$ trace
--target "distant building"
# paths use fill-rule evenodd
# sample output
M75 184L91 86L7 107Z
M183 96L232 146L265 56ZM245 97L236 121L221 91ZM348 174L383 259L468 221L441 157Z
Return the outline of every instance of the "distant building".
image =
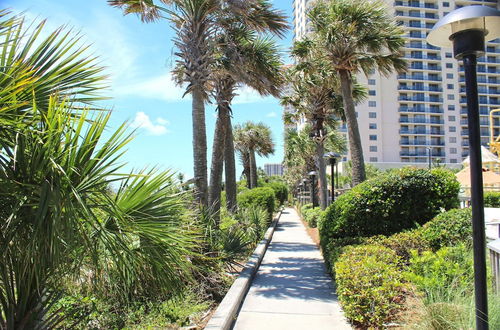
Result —
M264 164L264 169L265 173L269 176L282 176L283 174L283 166L281 163L277 163L275 164Z
M403 50L408 63L408 72L385 77L376 71L367 76L358 75L358 81L369 88L369 95L366 101L356 107L365 161L375 164L384 163L398 165L425 164L431 152L432 162L458 166L469 153L464 70L463 65L453 58L452 49L440 49L428 44L425 38L438 19L457 8L469 5L481 5L495 7L500 7L500 3L495 0L385 0L390 10L405 30L406 45ZM500 38L486 44L486 54L478 60L478 85L480 109L481 145L487 146L490 138L489 121L489 111L500 107ZM295 40L300 40L312 31L306 13L315 0L293 0ZM500 135L500 117L494 116L493 133L495 137ZM346 133L346 126L342 125L339 130ZM303 123L299 122L296 127L300 130Z

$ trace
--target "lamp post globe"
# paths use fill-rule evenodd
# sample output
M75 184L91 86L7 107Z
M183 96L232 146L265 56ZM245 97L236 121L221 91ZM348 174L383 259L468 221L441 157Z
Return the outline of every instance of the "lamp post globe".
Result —
M332 186L331 193L331 203L333 203L335 199L334 184L335 184L334 169L336 163L338 159L342 156L338 153L334 152L329 152L324 154L324 158L329 159L330 163L331 171L331 188Z
M480 6L466 6L453 11L438 21L427 37L427 43L441 47L453 47L455 58L463 61L465 75L467 107L470 161L472 217L474 261L474 285L475 289L476 329L488 329L487 287L486 276L485 235L482 166L481 162L479 112L476 65L477 65L477 57L484 54L485 42L496 39L500 37L500 11L490 7Z

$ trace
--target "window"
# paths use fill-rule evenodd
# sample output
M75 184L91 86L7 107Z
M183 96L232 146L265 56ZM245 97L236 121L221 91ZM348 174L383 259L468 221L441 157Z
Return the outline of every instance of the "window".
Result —
M447 73L446 76L447 79L453 79L453 77L454 77L452 73Z
M368 104L369 107L376 107L376 101L369 101Z
M377 129L377 124L375 123L369 123L369 129Z
M455 116L448 116L448 120L451 121L455 121L456 120Z
M452 84L447 84L447 89L453 89L454 87L454 85Z
M445 53L446 58L452 58L452 53L448 52Z
M377 117L377 113L375 112L369 112L369 118L376 118Z
M443 2L443 7L449 7L450 6L449 2Z
M378 140L377 139L377 135L369 135L369 140L374 141Z
M375 85L376 84L376 80L374 79L368 79L368 85Z
M455 110L455 105L448 105L448 110L453 111Z
M450 154L457 154L457 148L450 148Z
M451 63L446 63L446 68L453 68L453 64Z
M450 137L449 140L450 143L456 143L457 142L457 138L455 137Z
M377 152L378 151L377 146L370 146L369 149L370 152Z
M450 163L458 163L457 159L450 159Z
M449 127L449 132L456 132L456 127L452 126Z
M455 95L451 94L448 94L447 97L448 100L454 100L455 99Z
M369 90L369 95L371 96L375 96L376 95L376 91L374 90Z
M378 162L378 158L376 157L370 157L370 162Z
M358 112L357 111L355 112L356 118L358 118Z

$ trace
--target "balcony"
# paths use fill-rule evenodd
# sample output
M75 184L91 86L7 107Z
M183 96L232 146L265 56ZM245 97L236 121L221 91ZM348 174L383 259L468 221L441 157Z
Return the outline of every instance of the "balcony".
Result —
M489 100L480 97L479 100L479 104L485 104L496 105L500 105L500 101L499 100L495 100L490 98ZM465 104L467 102L465 97L464 97L460 99L460 103Z
M437 71L441 71L442 69L442 67L440 66L432 66L416 65L412 65L408 67L410 70L414 70Z
M446 144L442 141L424 141L426 140L421 141L417 141L401 140L400 143L400 145L409 146L443 146Z
M478 87L478 93L483 94L489 94L496 95L500 95L500 90L498 90L494 88L490 88L489 90L485 87ZM461 87L460 89L460 93L464 93L466 92L465 87Z
M409 42L411 43L405 43L405 48L420 49L424 49L437 50L440 49L436 47L428 44L418 44Z
M418 118L400 118L399 121L401 123L408 123L427 124L435 124L439 125L440 124L444 124L444 120L440 119L436 119Z
M405 58L408 59L417 59L428 60L439 61L441 60L441 56L437 55L426 55L408 54L410 55L405 55Z
M408 129L403 129L399 130L400 135L441 135L439 136L445 135L445 132L443 131L433 130L413 129L414 130Z
M437 77L425 75L411 74L413 75L405 74L400 74L399 76L398 74L398 79L407 80L419 80L438 81L442 81L442 79L441 77Z
M413 157L428 157L428 152L423 152L405 151L401 151L400 154L400 156ZM445 157L445 152L432 152L431 155L431 157Z
M489 126L489 120L480 120L480 125L483 126ZM460 122L461 125L468 125L468 120L466 119L461 119Z
M499 80L495 77L485 78L487 77L482 76L478 76L477 79L478 83L483 83L496 84L500 84L500 80ZM465 77L461 76L460 75L459 81L460 83L464 83L465 81Z
M444 110L440 108L437 109L425 107L424 108L410 107L399 107L398 111L400 112L407 113L413 113L411 112L418 113L434 113L438 114L440 113L444 113Z
M394 6L399 7L405 7L420 8L433 9L437 9L437 6L434 4L428 3L422 4L418 2L412 2L414 3L399 1L395 1L394 4Z
M441 92L443 91L441 87L430 87L412 86L408 86L400 85L399 87L398 85L398 90L418 91L424 91L437 92Z
M399 96L398 99L399 101L416 102L429 102L429 103L433 102L438 103L442 103L443 101L443 99L439 97L417 97Z

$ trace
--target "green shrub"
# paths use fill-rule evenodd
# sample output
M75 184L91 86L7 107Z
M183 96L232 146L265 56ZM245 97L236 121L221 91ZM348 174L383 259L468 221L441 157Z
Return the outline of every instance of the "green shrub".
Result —
M349 237L345 238L326 240L320 240L320 243L324 258L327 269L331 274L335 278L335 270L334 266L339 257L347 248L364 243L365 238L357 237Z
M500 207L500 192L485 192L484 195L484 203L485 207L489 207L498 208Z
M458 206L458 197L459 185L450 172L441 169L432 171L420 169L405 168L400 170L390 172L358 185L348 192L340 196L326 211L326 215L319 225L321 239L325 239L360 236L390 235L426 222L433 218L442 208L447 209Z
M420 255L414 250L410 259L410 265L404 277L411 282L419 291L425 293L426 297L434 301L438 297L445 300L450 299L447 295L451 292L455 293L459 291L467 295L472 293L473 273L473 261L470 249L468 249L464 244L453 247L444 247L435 252L429 251L425 251Z
M408 264L411 256L412 255L411 251L415 250L419 253L429 249L429 245L427 241L422 238L421 229L416 229L414 230L406 231L392 235L388 237L380 235L368 238L365 242L367 244L377 245L381 245L394 251L401 259L404 264Z
M348 248L340 257L335 266L337 289L337 293L346 317L352 321L355 325L364 328L372 327L377 328L382 328L383 324L392 320L404 302L403 292L405 288L403 277L398 266L399 258L392 250L378 245L364 245Z
M324 212L322 211L320 207L310 209L306 209L302 215L304 219L310 227L314 228L317 227L317 223L319 219L323 216Z
M300 213L302 214L306 211L313 208L313 204L312 203L308 203L303 205L302 206L300 209Z
M272 219L273 214L275 207L275 194L273 189L266 187L260 187L252 189L248 190L245 190L238 194L238 203L240 207L244 208L257 207L261 207L265 209L268 213L269 219Z
M260 241L264 236L269 224L267 211L261 207L252 207L248 208L240 209L237 215L239 222L249 227L253 227L255 231L255 240Z
M268 183L267 183L263 186L273 189L276 198L279 203L280 206L283 205L288 198L288 186L284 183L276 181Z
M462 243L469 245L472 245L472 225L471 221L472 217L472 213L470 208L464 209L455 209L439 214L432 220L424 225L421 229L421 234L423 238L433 250L437 250L442 247L456 245Z

